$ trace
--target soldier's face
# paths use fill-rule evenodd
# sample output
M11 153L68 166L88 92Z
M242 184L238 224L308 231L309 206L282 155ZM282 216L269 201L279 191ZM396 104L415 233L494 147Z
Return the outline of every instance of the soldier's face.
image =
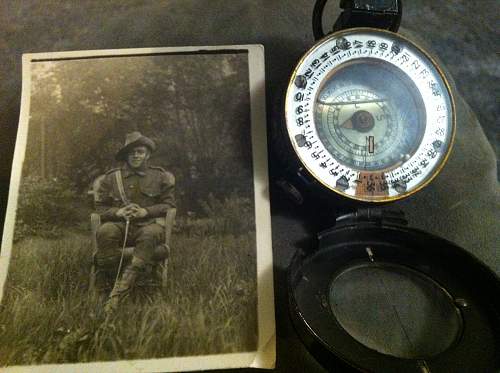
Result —
M127 162L130 167L134 169L139 168L144 164L144 162L148 160L150 156L150 152L148 148L145 146L137 146L132 149L128 154L127 158Z

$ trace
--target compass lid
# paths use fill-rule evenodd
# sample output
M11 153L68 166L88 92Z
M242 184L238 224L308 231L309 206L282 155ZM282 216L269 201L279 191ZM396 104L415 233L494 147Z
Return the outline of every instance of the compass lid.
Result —
M365 371L386 372L464 371L497 371L500 367L500 300L494 294L500 294L500 279L481 263L464 250L450 242L422 231L406 227L404 217L396 212L362 210L339 219L336 226L319 234L319 248L312 254L297 253L289 270L289 298L291 315L297 330L307 347L324 366L343 364Z

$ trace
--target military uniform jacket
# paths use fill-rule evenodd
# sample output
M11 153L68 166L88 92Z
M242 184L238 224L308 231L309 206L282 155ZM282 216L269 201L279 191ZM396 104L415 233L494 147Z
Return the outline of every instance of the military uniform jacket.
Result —
M121 170L124 191L127 198L127 203L134 203L147 210L148 214L144 218L133 221L141 225L149 224L155 221L155 218L164 217L168 209L175 207L175 199L174 195L175 179L173 175L160 167L148 166L140 170L134 170L125 165L123 167L110 170L104 176L101 181L97 186L95 192L95 203L97 212L101 215L101 219L105 221L117 221L122 220L115 215L119 209L124 206L117 183L115 173Z

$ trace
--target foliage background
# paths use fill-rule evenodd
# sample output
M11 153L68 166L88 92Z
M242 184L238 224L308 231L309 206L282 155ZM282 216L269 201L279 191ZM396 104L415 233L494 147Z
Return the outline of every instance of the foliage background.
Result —
M32 86L29 129L16 218L15 239L7 282L0 310L0 365L8 365L126 359L222 353L255 350L257 338L256 258L249 92L247 53L187 53L33 62L32 67ZM124 142L125 134L136 130L153 139L158 146L149 163L165 168L175 175L178 216L174 230L169 285L160 296L130 301L123 308L116 323L116 330L105 335L98 332L102 317L102 299L90 298L87 290L92 251L89 228L89 214L92 210L92 195L87 193L94 178L115 166L114 155Z
M180 209L197 211L199 199L205 199L210 192L219 198L234 190L252 196L252 170L250 138L248 72L247 53L234 53L223 54L177 54L103 58L38 62L33 63L30 128L24 170L25 176L40 175L47 179L57 178L70 180L79 192L83 192L94 178L113 166L115 153L124 144L125 134L137 130L154 140L158 146L149 163L164 167L175 175L178 187L177 199Z

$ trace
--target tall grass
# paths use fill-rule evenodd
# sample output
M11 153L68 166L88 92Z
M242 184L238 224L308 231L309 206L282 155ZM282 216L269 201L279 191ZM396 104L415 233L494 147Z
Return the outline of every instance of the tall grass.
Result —
M0 366L33 364L99 361L126 359L140 359L190 355L225 353L255 350L257 338L256 258L254 232L233 235L228 233L199 235L194 231L184 230L173 235L168 287L147 297L139 290L122 304L112 325L102 329L104 298L92 298L88 291L88 281L91 262L91 243L88 235L69 231L60 239L27 238L14 245L4 296L0 310Z

